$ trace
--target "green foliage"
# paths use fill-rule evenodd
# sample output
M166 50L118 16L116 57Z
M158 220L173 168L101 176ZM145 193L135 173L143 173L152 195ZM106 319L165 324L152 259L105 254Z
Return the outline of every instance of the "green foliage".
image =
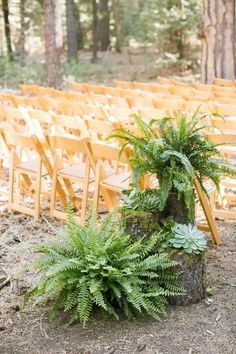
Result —
M20 84L38 84L43 85L45 82L45 77L44 64L35 62L28 62L26 66L22 67L20 64L15 61L10 63L6 57L0 57L0 86L9 87L16 87Z
M205 251L207 244L204 233L199 230L198 230L196 226L190 224L186 225L182 224L176 224L172 229L173 234L174 232L174 237L169 241L172 245L174 248L181 249L185 252L189 254L198 254L201 252Z
M78 319L85 326L95 306L99 308L118 319L118 310L122 309L127 317L131 318L138 313L145 312L158 320L161 314L165 314L166 301L167 296L173 296L183 293L183 289L177 283L178 274L172 268L178 263L173 261L164 253L160 255L153 253L158 238L156 234L145 240L140 240L134 243L130 243L130 237L126 235L112 215L103 219L100 225L96 222L96 215L92 212L87 226L83 227L75 219L72 211L69 206L67 212L66 232L58 235L58 239L49 243L32 245L33 250L43 253L26 268L40 270L42 274L35 287L27 293L24 299L24 306L34 297L36 304L50 299L54 300L51 310L50 318L54 319L60 309L71 312L71 322Z
M191 217L193 211L194 199L194 176L196 176L204 192L208 194L203 184L205 176L211 179L219 191L220 177L224 175L235 175L236 170L223 160L217 148L219 146L214 143L205 135L202 132L206 125L201 118L197 118L197 112L189 120L186 114L179 113L174 119L166 117L161 120L154 120L147 124L138 115L133 115L137 125L142 133L142 137L136 135L132 132L125 129L116 129L111 136L112 138L117 137L125 141L122 147L121 152L128 146L133 148L133 152L130 157L130 162L133 168L134 187L138 187L140 177L147 174L154 174L159 181L160 189L160 211L164 208L167 199L170 193L177 193L179 198L183 196Z
M135 189L123 191L125 197L123 201L123 207L127 209L135 210L153 213L156 213L160 211L160 191L155 189L146 189L142 191Z

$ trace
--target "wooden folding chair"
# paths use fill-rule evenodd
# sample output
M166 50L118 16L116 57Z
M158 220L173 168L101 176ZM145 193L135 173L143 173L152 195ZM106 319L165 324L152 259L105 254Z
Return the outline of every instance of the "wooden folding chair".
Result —
M104 198L106 206L109 211L113 210L118 201L115 197L117 193L122 194L122 189L128 189L130 180L130 171L124 171L124 168L117 169L117 164L125 164L127 167L129 163L128 159L128 155L126 151L120 156L120 148L118 148L100 143L90 143L91 152L96 165L96 169L95 192L94 200L95 200L96 209L98 212L99 204L100 189L104 197L105 192L109 194L110 200Z
M41 184L42 178L47 176L47 171L39 154L38 153L35 141L39 147L40 143L36 136L26 136L21 134L11 133L6 133L5 138L7 143L11 148L11 162L9 184L9 212L14 210L29 215L34 216L35 219L38 219L40 215L40 206ZM28 182L28 187L31 186L30 191L35 200L35 205L33 208L28 206L22 205L21 201L22 183L22 175L24 180ZM24 153L26 150L30 151L31 159L26 158L29 154ZM35 180L35 186L32 188L32 176ZM14 193L15 177L16 175L16 191Z
M85 122L91 141L95 142L104 141L111 133L114 129L122 128L121 127L120 123L107 121L101 122L100 120L94 119L86 119ZM114 146L114 141L113 144Z
M79 137L83 138L87 138L89 137L89 133L86 126L85 121L81 118L77 116L73 116L71 117L69 116L52 114L51 117L53 121L54 125L54 133L59 135L70 134Z
M217 133L208 133L209 138L214 142L218 144L224 144L218 148L223 156L230 162L235 165L236 159L236 123L234 119L226 119L222 122L218 122L216 118L213 121L213 126L221 129L222 133L218 131ZM230 209L231 206L235 206L236 200L235 194L236 190L236 175L229 178L222 177L221 182L221 191L220 195L218 199L218 203L221 208L214 208L213 212L214 216L224 219L236 219L236 212L232 209Z
M36 85L20 85L20 90L22 95L33 95L38 96L39 92L40 86Z
M91 92L92 93L89 93L90 98L92 102L92 104L104 106L109 106L110 102L109 103L109 99L106 95L102 94L99 94Z
M232 87L236 86L236 80L230 80L219 78L214 78L212 82L215 85L228 87Z
M81 102L80 107L80 109L82 113L82 115L88 118L92 118L97 119L104 121L106 121L108 118L105 108L99 106L87 104L82 104Z
M52 182L52 191L50 211L51 217L55 217L61 219L66 219L66 214L64 211L58 210L56 206L56 202L57 192L56 194L58 180L61 178L63 181L69 196L69 200L75 208L79 208L81 204L81 222L85 224L86 214L86 210L88 199L89 184L95 181L94 175L90 168L90 162L87 153L88 149L86 146L87 143L85 139L81 139L67 136L47 136L48 142L54 154L54 166ZM83 186L82 187L82 198L77 197L73 187L72 182ZM77 160L73 162L71 158L67 158L73 154L74 154ZM81 153L84 157L85 162L80 160Z
M40 106L40 108L44 111L55 111L57 107L57 100L53 98L44 96L42 96L38 97L38 98Z
M141 108L143 109L139 109L139 113L142 118L143 119L148 122L149 121L153 119L161 119L166 116L170 114L169 113L167 110L163 110L155 108Z
M133 88L133 84L132 82L116 80L113 80L114 85L117 87L127 89L131 89Z
M135 121L133 119L131 116L133 114L138 114L138 110L137 110L134 108L127 108L121 107L118 107L114 108L107 108L106 110L110 121L121 123L126 123L130 124Z
M149 84L150 83L138 82L134 81L133 83L132 81L132 84L134 88L134 89L142 91L150 91Z
M158 99L154 99L154 104L156 108L161 109L168 110L168 111L172 110L175 111L179 111L183 110L184 105L185 101L180 99L178 101L176 100L167 100L161 99L163 100Z
M152 92L156 94L169 94L169 86L165 85L165 86L160 84L150 83L149 82L149 87L151 91Z

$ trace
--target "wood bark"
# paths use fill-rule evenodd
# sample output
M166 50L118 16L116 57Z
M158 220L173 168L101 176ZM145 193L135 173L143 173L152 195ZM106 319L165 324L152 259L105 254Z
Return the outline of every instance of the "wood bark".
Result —
M115 46L116 51L119 53L121 52L122 43L122 39L121 18L121 7L120 0L113 0L112 2L114 19L115 23L114 24L114 30L116 39Z
M78 45L77 38L77 31L78 29L76 15L76 9L75 5L74 0L66 0L66 12L67 32L67 36L68 56L68 60L78 59L77 58Z
M100 0L99 7L99 18L98 29L100 45L100 50L105 52L108 48L110 43L110 17L109 0Z
M46 69L46 73L47 85L59 89L62 87L62 77L63 79L62 71L61 58L63 44L61 16L61 5L60 0L44 0L45 12L45 47Z
M25 64L25 27L25 8L26 2L25 0L21 0L20 3L20 35L19 52L19 59L21 66L24 66Z
M92 58L92 62L96 62L98 58L97 59L98 43L98 24L97 7L97 2L96 0L92 0L92 4L93 20L92 30L93 38L93 45Z
M236 79L236 0L204 0L203 24L202 27L202 70L201 74L203 83L211 83L213 78L216 77L228 79Z
M9 17L9 5L8 0L2 0L2 7L4 22L5 37L6 37L7 50L8 56L10 60L13 60L13 53L11 39L11 35Z
M158 228L158 224L159 224L162 217L160 213L158 214L154 214L146 212L135 211L131 211L123 209L120 210L121 219L121 223L124 228L126 233L130 235L133 241L137 241L137 240L142 238L145 236L150 236L155 232L156 232Z
M189 217L189 212L186 205L185 201L183 197L179 198L178 197L177 193L172 193L168 196L167 200L166 205L162 213L161 213L163 218L168 218L166 217L172 216L174 221L178 223L183 224L193 223L194 221L194 216L192 221Z
M196 303L202 300L206 297L206 280L205 259L205 255L198 254L190 255L179 253L172 258L180 263L176 268L176 272L177 271L183 272L178 280L181 286L185 289L186 293L183 295L169 298L169 303L173 305L180 305L184 306Z

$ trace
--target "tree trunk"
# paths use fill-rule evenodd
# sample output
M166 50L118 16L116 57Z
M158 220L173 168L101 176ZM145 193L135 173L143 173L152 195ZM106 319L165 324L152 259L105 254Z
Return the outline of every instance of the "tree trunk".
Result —
M115 48L118 53L122 52L121 51L121 35L122 37L121 30L121 16L120 12L121 8L120 0L113 0L112 5L113 3L113 11L115 23L114 26L116 40L115 44Z
M203 17L202 38L202 82L207 83L211 83L213 78L216 77L228 79L236 79L236 33L235 29L236 17L236 0L204 0L204 10Z
M77 46L78 50L83 49L84 47L84 38L83 31L81 23L81 19L80 4L78 3L76 4L75 5L75 14L77 25Z
M24 66L25 64L25 0L21 0L20 3L20 35L19 52L19 59L21 66Z
M97 9L97 4L96 0L92 0L93 10L93 30L92 28L93 36L93 47L92 62L96 62L98 58L97 59L98 41L98 26Z
M172 216L174 221L177 223L183 224L194 223L194 206L193 207L193 212L192 210L193 218L191 219L190 219L188 210L185 202L184 197L180 197L179 199L177 193L170 193L170 194L167 199L166 205L163 211L162 212L162 218L166 218L170 216Z
M137 211L121 209L120 210L121 219L120 220L122 227L124 227L126 233L130 235L133 241L137 241L137 240L142 238L145 236L150 236L155 232L156 232L158 228L158 224L159 224L162 217L160 213L153 214L148 212Z
M76 9L75 5L74 0L66 0L66 11L67 31L67 35L68 55L68 60L78 59L77 58L78 45L77 40L77 28Z
M62 67L60 57L62 53L63 39L62 35L61 12L61 5L59 0L44 0L45 12L45 44L46 66L46 74L47 82L48 86L53 87L60 89L62 86Z
M7 51L9 59L9 60L13 60L13 53L11 41L10 25L9 20L9 7L8 0L2 0L2 7L4 22L4 27L6 40L7 46Z
M108 49L110 42L110 17L109 0L100 0L99 9L99 26L98 31L100 38L100 47L101 51L105 51Z
M183 295L178 296L169 298L169 303L173 305L180 305L184 306L196 303L204 299L206 295L206 279L205 258L205 254L200 254L188 255L183 253L179 253L172 257L174 260L179 262L179 264L176 268L176 271L180 271L181 273L179 280L181 286L185 289L186 293Z

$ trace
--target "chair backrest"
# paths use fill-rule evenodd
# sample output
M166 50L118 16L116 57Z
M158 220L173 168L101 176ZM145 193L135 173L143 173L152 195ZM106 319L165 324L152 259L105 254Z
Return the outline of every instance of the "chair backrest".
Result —
M137 113L139 111L132 108L128 108L118 107L115 108L108 108L107 110L110 121L111 120L118 122L118 123L121 122L131 123L133 120L133 118L129 116L132 114Z
M154 99L155 107L159 109L170 110L183 110L183 105L185 101L183 100L178 101L174 100L160 100Z
M138 82L134 81L135 82L132 82L134 88L138 90L145 91L150 91L149 84L147 83L142 82Z
M5 140L8 146L17 150L19 150L19 149L24 151L27 150L27 152L30 150L35 152L36 150L35 144L33 139L32 136L27 136L23 134L11 132L5 132ZM29 157L29 155L27 154L25 155Z
M29 95L27 94L33 95L31 94L38 96L39 92L39 88L41 88L37 85L20 85L20 90L23 95Z
M216 128L220 130L218 133L219 133L222 131L223 133L234 132L235 132L236 135L236 117L234 118L226 118L224 119L213 117L211 119L211 125Z
M149 83L149 87L152 92L155 93L168 94L169 92L169 87L171 86L166 86L158 84L153 83Z
M152 95L148 96L150 97L138 97L134 99L135 98L130 97L126 98L129 100L130 104L131 107L135 107L139 109L139 108L146 107L154 108L155 106Z
M56 111L58 114L70 116L77 116L82 114L81 109L81 105L83 105L83 103L74 101L73 100L69 100L65 98L58 98L56 101Z
M109 98L103 94L99 94L92 92L90 93L89 94L89 95L93 104L108 105L109 105Z
M212 87L211 85L198 83L193 83L192 85L195 89L206 92L211 93L213 92Z
M55 131L61 134L68 133L84 138L89 137L89 133L88 132L87 127L83 119L76 116L74 117L53 114L52 117L54 124Z
M128 81L126 82L127 81L113 80L114 85L117 87L123 88L125 89L129 89L131 88L132 90L133 86L133 83Z
M90 143L92 154L96 161L101 160L105 160L123 163L128 164L129 162L128 155L126 151L124 151L120 156L120 148L118 148L108 145L101 143Z
M228 87L232 87L236 86L236 80L230 80L219 78L214 78L213 80L213 84L215 85Z
M106 121L102 122L100 120L92 119L86 119L85 122L86 125L90 134L91 139L95 138L97 140L103 140L109 136L113 130L121 127L122 126L118 123Z
M225 144L223 145L225 148L225 145L232 146L236 146L236 133L230 134L231 133L223 134L217 133L219 134L212 133L208 133L207 135L214 143L221 144Z
M41 123L48 125L52 125L53 123L52 117L50 113L44 111L38 110L32 110L28 112L31 118L36 120Z
M74 91L78 91L85 92L87 91L87 87L88 85L84 83L70 82L68 84L70 90Z
M41 96L38 98L41 106L41 109L45 111L50 111L50 110L52 111L56 109L57 105L57 100L53 98L44 96Z
M79 106L81 111L84 116L106 121L108 118L106 112L104 108L99 106L87 104L80 104L80 106Z
M193 101L186 101L183 106L183 110L187 112L195 113L198 108L199 113L212 113L217 111L213 102L205 102L197 101L191 100Z
M155 108L141 108L143 109L139 109L139 113L142 119L149 121L153 119L160 119L168 115L168 112L165 110L163 110Z
M86 154L86 150L85 146L86 140L84 139L75 138L74 136L67 136L51 135L47 135L46 138L51 149L56 154L57 150L69 152L76 154Z
M233 105L220 104L217 104L215 105L216 109L216 113L217 113L224 116L231 116L235 117L236 120L236 103L233 107Z

